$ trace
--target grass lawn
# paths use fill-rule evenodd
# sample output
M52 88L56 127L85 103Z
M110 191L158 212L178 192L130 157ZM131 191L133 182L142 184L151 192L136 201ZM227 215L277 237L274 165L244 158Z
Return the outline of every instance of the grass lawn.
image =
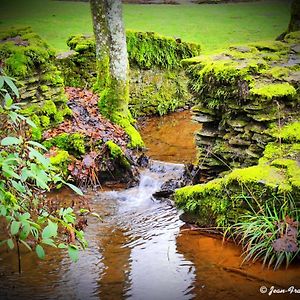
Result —
M125 28L146 31L154 31L169 36L181 37L183 40L200 43L205 53L210 53L226 47L232 44L241 44L259 40L274 39L287 28L290 15L290 0L258 1L260 2L210 5L206 4L196 5L124 5ZM58 51L68 50L65 41L70 35L80 33L92 33L92 28L89 4L80 2L70 2L47 0L1 0L0 9L0 27L5 27L13 25L29 25Z

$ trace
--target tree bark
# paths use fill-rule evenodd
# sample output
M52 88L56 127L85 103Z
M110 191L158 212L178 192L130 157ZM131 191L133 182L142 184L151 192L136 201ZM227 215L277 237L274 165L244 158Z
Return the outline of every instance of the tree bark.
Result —
M291 17L288 29L288 33L291 32L295 31L299 31L300 29L300 2L299 0L295 0L292 2L291 11Z
M99 103L99 107L102 114L114 122L122 126L131 138L131 147L138 147L143 146L142 140L139 134L131 124L134 121L130 114L128 107L129 97L129 87L128 72L129 68L126 41L126 36L122 16L122 5L121 0L90 0L93 23L96 45L97 79L94 89L99 93L100 98Z

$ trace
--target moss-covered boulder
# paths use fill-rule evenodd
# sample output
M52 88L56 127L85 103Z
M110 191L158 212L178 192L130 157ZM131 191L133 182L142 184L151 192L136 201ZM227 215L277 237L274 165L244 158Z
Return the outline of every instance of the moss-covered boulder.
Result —
M127 31L126 33L128 56L131 70L130 73L130 99L129 107L131 112L134 117L156 114L163 115L185 105L189 105L192 97L187 88L187 78L185 73L181 67L181 60L195 56L200 54L200 46L196 44L183 42L179 39L164 37L152 32L141 32ZM77 35L69 38L67 43L70 48L70 52L58 55L57 63L63 74L65 82L67 86L92 88L96 80L95 65L95 42L93 37L81 35Z
M183 60L184 65L190 77L189 86L198 104L193 109L195 120L203 124L202 130L197 133L196 140L199 150L199 164L210 179L232 168L249 166L256 164L266 145L277 138L269 132L277 123L284 124L299 116L300 102L299 90L300 86L300 51L299 47L300 37L300 32L294 32L287 35L284 41L257 42L246 46L238 46L232 47L220 54L200 56Z
M56 124L60 123L64 120L64 116L72 113L66 105L67 100L64 89L63 79L60 72L54 64L55 58L55 54L45 41L32 31L30 27L25 28L12 28L0 31L0 57L3 70L5 74L16 79L16 83L20 93L20 97L23 107L22 113L27 116L31 116L37 127L33 132L33 138L37 140L41 138L42 131Z
M175 201L178 206L194 216L195 222L202 226L226 226L237 221L240 215L250 208L249 203L253 207L258 208L265 202L275 198L280 199L289 196L294 198L296 203L300 207L299 196L300 198L300 137L299 122L295 122L281 128L277 128L276 133L279 135L281 142L273 142L268 144L265 149L263 157L260 158L258 165L240 169L235 169L223 177L212 180L205 184L201 184L193 186L189 186L179 189L175 193Z

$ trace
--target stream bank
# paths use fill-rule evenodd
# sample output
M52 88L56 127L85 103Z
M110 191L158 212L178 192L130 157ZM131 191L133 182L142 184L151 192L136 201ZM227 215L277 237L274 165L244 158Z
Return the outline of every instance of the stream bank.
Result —
M265 299L269 296L259 293L260 286L283 288L292 286L299 287L299 266L291 266L288 271L281 269L277 271L262 269L260 263L249 263L242 265L241 248L227 241L224 245L220 239L204 235L180 220L180 212L168 201L156 201L152 196L166 180L180 178L184 169L182 164L166 163L152 160L148 169L140 169L141 179L139 185L126 190L118 186L108 186L96 191L88 190L84 198L74 195L67 189L50 194L50 198L57 202L79 202L84 200L89 203L91 209L104 218L103 223L89 216L85 233L89 246L85 251L81 252L77 263L72 263L65 252L59 252L52 248L46 248L46 260L37 260L35 253L22 250L22 263L23 273L19 275L17 269L17 256L15 252L6 252L4 248L0 248L0 295L2 299L105 299L150 299L164 300L179 299L220 299L228 300L235 299L248 300ZM287 295L276 295L276 299L298 299L297 294ZM155 124L150 124L152 135L156 135ZM170 136L179 130L174 126L172 131L168 128ZM185 150L178 146L177 151L184 154Z
M169 300L174 299L264 299L268 297L258 292L261 286L282 288L292 286L299 287L299 267L291 267L288 271L282 270L275 272L271 270L262 270L260 264L248 264L241 266L240 248L227 242L224 246L221 240L201 235L187 227L179 218L178 210L168 201L157 201L151 196L167 179L181 177L184 165L152 161L148 169L141 170L141 178L140 185L126 190L118 189L108 189L88 192L85 197L88 198L92 209L105 218L103 223L89 217L86 232L89 247L81 253L77 263L71 263L66 252L58 252L52 248L47 248L46 259L37 261L35 254L22 249L22 258L23 271L20 276L17 272L17 258L15 252L7 252L1 247L0 260L0 299L117 299ZM71 201L77 198L67 190L50 195L58 201ZM277 299L286 299L286 295L278 295ZM297 295L288 295L290 299L296 299Z

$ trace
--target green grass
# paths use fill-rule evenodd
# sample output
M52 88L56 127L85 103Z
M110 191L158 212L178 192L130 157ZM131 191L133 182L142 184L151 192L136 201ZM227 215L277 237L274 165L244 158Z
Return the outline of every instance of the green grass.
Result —
M289 21L290 13L290 0L271 0L259 2L209 5L124 5L124 13L125 25L127 29L157 32L164 35L179 37L186 41L201 43L205 53L210 53L234 44L241 44L261 40L274 39L286 29ZM89 5L88 3L44 0L2 0L0 6L0 27L5 27L13 25L29 25L58 51L67 50L65 41L71 34L84 33L92 33L92 26Z

